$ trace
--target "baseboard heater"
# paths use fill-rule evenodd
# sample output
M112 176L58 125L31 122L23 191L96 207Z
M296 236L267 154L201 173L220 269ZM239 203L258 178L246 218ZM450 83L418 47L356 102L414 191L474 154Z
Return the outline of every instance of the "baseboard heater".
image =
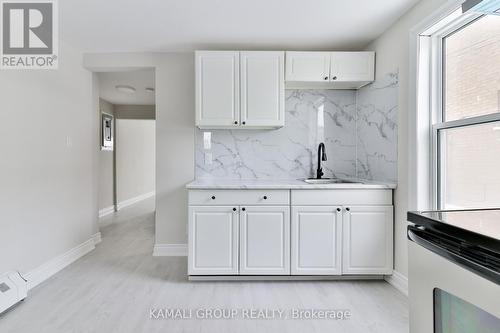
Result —
M0 314L13 306L27 297L27 281L17 272L8 272L0 276Z

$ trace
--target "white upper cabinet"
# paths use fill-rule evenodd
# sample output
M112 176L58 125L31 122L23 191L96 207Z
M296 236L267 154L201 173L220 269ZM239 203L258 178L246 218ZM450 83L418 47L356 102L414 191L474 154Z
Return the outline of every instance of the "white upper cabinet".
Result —
M254 51L250 52L228 51L196 51L196 125L201 128L274 128L284 126L284 52Z
M284 100L284 52L270 52L251 51L240 53L241 111L241 127L279 127L284 126L284 117L285 113Z
M330 81L345 82L369 82L374 80L374 66L375 52L331 52L330 71Z
M196 52L196 124L199 126L212 127L225 127L239 124L240 111L239 92L240 87L239 72L239 52L225 51L204 51L202 52Z
M286 52L286 87L290 89L310 88L333 89L357 89L373 81L374 77L375 52Z
M286 81L307 82L329 82L330 64L330 52L286 52Z

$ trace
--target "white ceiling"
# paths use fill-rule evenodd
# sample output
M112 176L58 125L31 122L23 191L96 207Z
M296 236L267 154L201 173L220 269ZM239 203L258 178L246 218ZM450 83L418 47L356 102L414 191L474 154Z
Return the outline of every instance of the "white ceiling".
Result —
M66 41L82 48L86 52L135 52L158 51L190 51L196 49L241 49L336 50L359 49L380 35L404 13L419 0L162 0L65 0L58 3L61 9L60 22L61 37Z
M134 105L155 105L155 94L144 89L148 87L155 88L155 78L153 69L145 69L143 70L118 72L110 72L98 73L99 83L99 89L100 97L113 104ZM116 86L118 85L124 85L133 87L137 90L134 94L129 94L117 91Z

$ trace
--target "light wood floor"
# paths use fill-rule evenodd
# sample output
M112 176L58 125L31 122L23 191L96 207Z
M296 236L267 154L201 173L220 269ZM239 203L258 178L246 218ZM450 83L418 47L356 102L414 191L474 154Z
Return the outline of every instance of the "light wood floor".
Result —
M115 216L108 218L106 226L101 229L103 240L95 250L32 290L26 300L0 317L0 332L179 332L292 332L401 333L408 332L408 309L407 298L388 284L382 281L262 282L188 282L186 278L186 257L151 257L154 236L153 200L148 200L125 209ZM201 308L248 309L282 309L289 313L293 308L308 309L348 309L353 314L349 320L296 320L292 319L270 320L180 320L150 319L150 308L172 308L197 309Z

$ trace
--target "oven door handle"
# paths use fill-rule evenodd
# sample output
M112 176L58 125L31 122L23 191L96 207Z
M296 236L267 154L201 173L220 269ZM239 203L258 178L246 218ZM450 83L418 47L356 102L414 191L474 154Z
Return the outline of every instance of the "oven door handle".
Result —
M421 230L413 226L408 226L408 238L412 241L430 251L454 263L487 279L499 285L500 285L500 272L491 269L483 265L477 261L460 255L421 236L421 235L425 235L426 231Z

